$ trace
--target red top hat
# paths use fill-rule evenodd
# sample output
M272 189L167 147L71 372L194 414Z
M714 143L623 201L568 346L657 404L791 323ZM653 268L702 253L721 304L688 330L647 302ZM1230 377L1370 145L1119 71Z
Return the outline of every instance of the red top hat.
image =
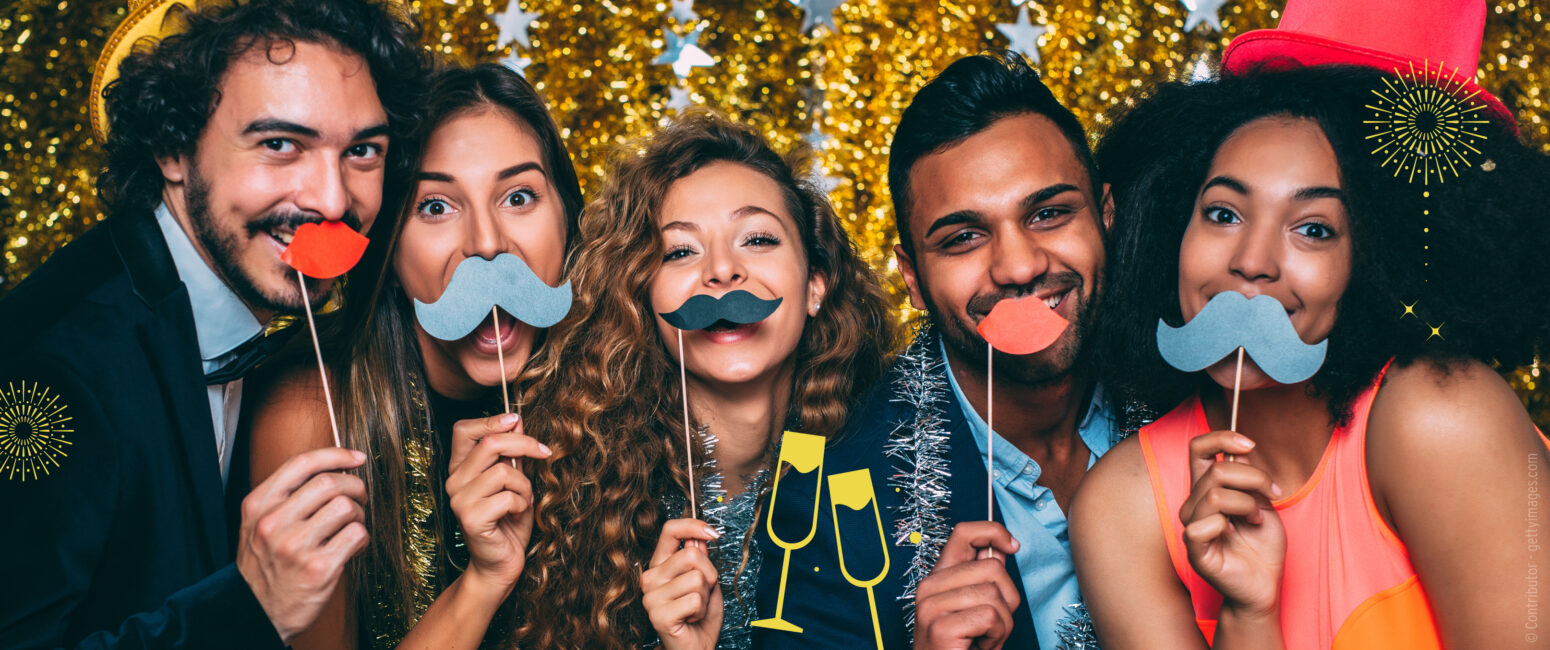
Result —
M1490 117L1516 131L1516 119L1501 101L1475 83L1487 10L1485 0L1289 0L1276 29L1251 31L1234 38L1223 55L1223 68L1228 74L1241 75L1262 68L1340 64L1369 66L1396 73L1428 70L1462 85L1462 94L1473 94L1486 104Z

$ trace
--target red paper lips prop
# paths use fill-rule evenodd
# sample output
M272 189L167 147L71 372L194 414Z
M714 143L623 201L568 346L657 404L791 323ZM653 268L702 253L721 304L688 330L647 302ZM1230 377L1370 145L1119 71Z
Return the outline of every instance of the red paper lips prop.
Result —
M321 223L307 223L298 227L290 244L281 254L281 259L307 276L319 279L334 278L350 270L360 260L370 240L340 221L325 221Z
M1054 311L1041 299L1028 296L1022 298L1000 300L977 326L977 332L998 351L1014 355L1027 355L1042 351L1058 340L1070 323Z

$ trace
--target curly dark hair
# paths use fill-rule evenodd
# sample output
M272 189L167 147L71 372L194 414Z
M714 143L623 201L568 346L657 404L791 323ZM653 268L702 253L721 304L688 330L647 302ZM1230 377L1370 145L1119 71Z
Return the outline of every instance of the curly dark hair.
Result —
M1445 362L1471 358L1512 368L1528 361L1550 333L1545 304L1550 304L1550 231L1544 217L1550 199L1550 160L1519 141L1505 124L1485 124L1474 167L1424 187L1382 166L1383 158L1372 154L1370 105L1387 75L1375 69L1337 66L1261 72L1209 82L1162 84L1120 117L1098 146L1098 162L1116 197L1116 218L1109 242L1106 307L1095 339L1106 386L1163 413L1201 386L1200 380L1167 366L1157 350L1155 334L1159 317L1176 326L1182 323L1178 287L1179 250L1202 183L1218 148L1238 128L1261 117L1286 116L1316 121L1337 157L1346 209L1352 221L1353 259L1350 283L1339 303L1325 363L1309 383L1310 392L1327 400L1334 425L1348 422L1352 402L1391 357L1401 364L1422 357ZM1401 318L1405 304L1420 298L1415 318ZM1427 323L1446 323L1443 337L1431 337Z
M156 158L181 155L190 157L219 99L219 86L231 62L254 48L299 41L332 45L355 53L366 61L389 122L390 145L387 152L382 215L396 217L396 207L413 185L408 181L415 155L409 134L415 127L431 57L419 44L418 30L387 0L269 0L206 4L193 13L175 5L167 18L184 22L182 30L157 42L143 40L120 65L118 78L104 90L109 133L105 145L108 165L97 181L99 193L110 214L150 213L160 201L164 183Z

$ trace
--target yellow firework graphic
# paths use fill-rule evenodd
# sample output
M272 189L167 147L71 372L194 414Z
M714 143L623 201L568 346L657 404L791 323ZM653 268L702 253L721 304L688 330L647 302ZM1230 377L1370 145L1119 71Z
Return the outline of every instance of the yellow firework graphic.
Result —
M1457 69L1452 76L1444 74L1440 66L1434 69L1427 63L1419 73L1412 64L1408 72L1400 72L1395 79L1385 79L1383 88L1371 90L1378 100L1365 106L1373 112L1373 119L1363 121L1374 129L1367 138L1377 146L1372 153L1383 157L1382 166L1386 168L1393 164L1395 177L1405 174L1410 182L1420 179L1424 185L1445 180L1447 174L1457 177L1461 169L1471 166L1469 155L1481 153L1474 145L1486 138L1480 131L1488 121L1480 114L1487 106L1475 98L1479 91L1465 92L1464 82L1459 80Z
M74 444L64 435L74 433L73 428L67 428L73 418L67 414L68 407L48 388L36 382L10 382L0 390L0 476L10 480L35 480L48 475L52 468L60 467L60 459L68 457L67 448Z

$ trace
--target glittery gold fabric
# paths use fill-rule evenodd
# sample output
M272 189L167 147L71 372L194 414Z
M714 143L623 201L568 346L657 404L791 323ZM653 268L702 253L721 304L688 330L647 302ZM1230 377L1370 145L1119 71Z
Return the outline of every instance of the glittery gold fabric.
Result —
M411 381L414 388L411 395L410 434L403 442L404 448L407 508L404 513L403 529L405 544L406 565L411 570L413 620L403 621L401 604L393 598L379 600L367 628L377 647L388 648L395 647L430 606L438 595L443 578L438 572L438 556L441 540L441 532L436 514L437 495L434 468L436 461L434 431L424 393L418 382Z
M398 594L383 589L374 594L372 606L365 616L366 637L373 648L395 648L456 575L452 570L467 566L467 553L459 529L448 520L450 513L440 514L442 474L434 470L445 462L437 453L437 435L421 378L411 378L410 434L403 440L406 485L404 491L406 504L403 523L404 554L409 571L411 619L406 619ZM509 610L501 609L489 626L493 630L510 630Z

